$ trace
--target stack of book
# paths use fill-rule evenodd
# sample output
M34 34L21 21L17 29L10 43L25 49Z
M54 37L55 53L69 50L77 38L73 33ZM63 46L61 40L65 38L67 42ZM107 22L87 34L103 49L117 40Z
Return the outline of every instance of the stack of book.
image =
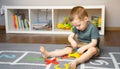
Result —
M28 18L26 18L24 13L20 13L18 12L13 14L14 27L16 29L29 29L29 23Z

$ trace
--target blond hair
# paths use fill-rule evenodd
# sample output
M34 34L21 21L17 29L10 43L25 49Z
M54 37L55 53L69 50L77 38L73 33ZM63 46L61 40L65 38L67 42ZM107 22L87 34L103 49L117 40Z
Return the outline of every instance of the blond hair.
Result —
M87 12L84 8L85 7L79 6L75 6L77 7L73 7L70 13L70 21L73 21L76 16L80 19L83 20L85 18L83 17L88 17L88 13Z

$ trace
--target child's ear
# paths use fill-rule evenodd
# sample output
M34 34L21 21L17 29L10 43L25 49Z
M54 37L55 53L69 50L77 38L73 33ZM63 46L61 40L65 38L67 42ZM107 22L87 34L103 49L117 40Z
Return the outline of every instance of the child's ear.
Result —
M84 21L88 21L89 20L88 17L84 17Z

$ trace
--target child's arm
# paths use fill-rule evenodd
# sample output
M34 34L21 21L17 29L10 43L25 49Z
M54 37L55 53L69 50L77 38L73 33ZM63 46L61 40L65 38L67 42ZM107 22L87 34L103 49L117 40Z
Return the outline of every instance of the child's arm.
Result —
M75 34L73 32L68 36L68 40L72 47L75 48L77 47L77 43L74 39Z
M99 40L96 39L92 39L92 41L88 44L78 49L78 52L81 53L82 53L91 47L95 47L97 45L97 41Z
M97 41L99 40L96 39L92 39L90 43L86 45L87 48L94 47L97 45Z

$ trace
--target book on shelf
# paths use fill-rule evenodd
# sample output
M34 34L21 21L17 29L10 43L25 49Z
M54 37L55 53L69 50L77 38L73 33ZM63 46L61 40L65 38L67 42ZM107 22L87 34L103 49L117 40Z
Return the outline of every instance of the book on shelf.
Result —
M13 18L14 24L14 28L17 29L17 24L16 26L17 21L16 23L17 18L16 20L16 16L17 15L13 14Z
M18 21L18 28L21 29L21 22L20 15L17 15Z

